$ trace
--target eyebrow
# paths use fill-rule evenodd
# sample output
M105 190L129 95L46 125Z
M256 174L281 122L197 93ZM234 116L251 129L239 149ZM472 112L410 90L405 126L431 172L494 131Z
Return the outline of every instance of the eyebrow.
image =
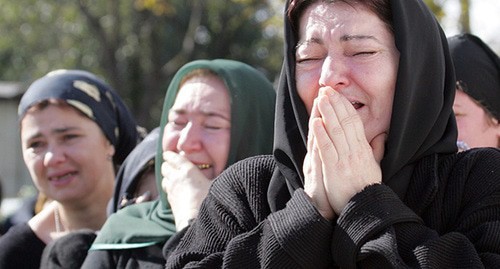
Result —
M341 36L340 39L341 42L347 42L353 40L373 40L378 42L378 40L376 37L369 35L346 35L348 34ZM298 43L295 47L295 49L305 44L309 44L312 43L322 45L324 42L320 39L314 37Z
M202 112L197 112L197 114L201 114L207 117L219 117L228 121L230 121L230 119L224 115L220 113L216 112L208 111L200 111ZM173 112L174 113L181 115L185 115L188 114L186 110L184 109L170 109L169 113Z
M317 38L313 38L315 37L308 39L304 41L298 43L295 47L295 49L296 49L301 46L305 44L309 44L312 43L322 45L323 43L323 41L321 39Z
M49 133L56 134L61 134L70 131L80 129L76 127L62 127L60 128L56 128L50 131L52 132ZM28 137L28 140L36 139L43 136L42 135L40 132L38 132Z

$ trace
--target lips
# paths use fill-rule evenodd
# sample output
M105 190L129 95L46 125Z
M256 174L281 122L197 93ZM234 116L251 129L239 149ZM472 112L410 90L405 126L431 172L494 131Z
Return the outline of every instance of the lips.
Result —
M49 177L49 181L62 181L68 179L73 176L76 175L76 172L67 172L69 173L65 173L60 175L55 176L51 176Z

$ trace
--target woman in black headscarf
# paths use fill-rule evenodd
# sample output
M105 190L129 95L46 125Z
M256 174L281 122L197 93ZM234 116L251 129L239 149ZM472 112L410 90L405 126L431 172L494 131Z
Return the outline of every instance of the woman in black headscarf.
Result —
M203 204L198 217L172 253L167 253L167 268L193 267L214 268L321 268L331 267L352 268L425 267L429 268L492 267L500 263L500 151L493 149L481 149L456 154L456 126L452 110L455 87L455 79L446 39L435 18L421 0L315 1L293 0L288 2L285 23L285 58L277 98L274 155L252 158L234 165L218 177Z
M500 147L500 59L493 50L478 37L471 34L460 34L448 38L449 46L455 69L457 84L457 90L453 107L457 121L458 135L458 145L463 149L467 149L470 147Z
M115 168L121 164L140 139L134 119L122 100L112 88L96 76L88 72L79 70L56 70L33 82L22 97L18 108L21 144L24 160L36 187L51 200L53 201L27 223L12 228L0 240L0 268L38 268L44 247L66 233L82 229L99 230L107 218L106 206L112 196L115 174Z
M108 214L112 214L128 205L154 200L158 197L158 191L156 185L156 180L154 171L156 150L159 139L160 128L158 127L150 132L134 149L120 167L117 173L114 194L108 206Z

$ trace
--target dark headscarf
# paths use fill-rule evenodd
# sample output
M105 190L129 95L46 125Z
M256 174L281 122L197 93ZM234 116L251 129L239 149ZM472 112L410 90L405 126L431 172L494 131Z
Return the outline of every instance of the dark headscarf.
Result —
M197 60L184 65L175 75L169 86L164 103L160 127L160 137L163 137L164 128L168 122L168 112L174 104L182 79L193 70L202 69L208 69L216 73L224 82L229 91L231 106L231 133L229 154L226 167L249 156L272 153L272 144L275 97L275 92L270 82L257 70L246 64L231 60L217 59L215 60ZM91 250L123 249L144 247L164 242L176 232L173 216L166 195L162 190L161 183L162 178L161 171L161 166L163 162L161 141L158 142L155 166L157 185L159 192L159 201L149 202L128 206L110 216L93 244Z
M108 213L110 214L116 212L120 207L120 202L125 196L133 194L137 188L142 175L145 169L154 165L154 161L156 154L157 147L159 139L160 128L158 126L146 136L134 149L127 157L117 172L113 197L108 207Z
M454 64L456 77L457 81L461 83L464 92L482 104L496 119L500 119L500 61L499 56L495 54L492 49L479 38L471 34L460 34L448 38L450 51Z
M400 58L389 134L386 143L385 152L381 165L383 176L383 183L392 188L400 197L404 198L415 162L426 156L436 153L451 153L456 151L456 126L452 110L455 88L455 79L451 60L448 50L446 37L432 14L421 0L391 0L390 4L396 45L400 53ZM287 17L285 15L285 58L277 94L274 156L279 166L273 176L267 196L273 211L283 208L295 189L303 187L303 177L302 167L305 156L309 116L303 103L297 93L295 81L295 49L298 39Z
M93 74L86 71L78 70L57 70L51 72L32 83L22 97L18 109L18 115L20 120L23 118L27 110L32 106L42 101L50 99L55 99L64 100L70 105L86 115L91 119L96 122L103 132L106 137L115 148L115 153L113 160L115 164L121 164L127 156L137 144L140 139L135 121L130 112L116 92L102 80Z

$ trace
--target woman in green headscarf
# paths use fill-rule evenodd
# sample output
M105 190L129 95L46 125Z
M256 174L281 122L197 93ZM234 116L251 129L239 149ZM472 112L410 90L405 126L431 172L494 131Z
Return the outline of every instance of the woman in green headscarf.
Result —
M161 190L163 177L165 187L175 188L180 186L182 182L171 178L184 172L180 171L169 176L161 172L164 149L169 151L164 155L173 158L164 164L163 169L182 169L176 165L187 167L186 175L204 176L209 179L216 177L223 169L240 160L251 156L270 153L272 149L275 95L272 85L259 71L243 63L230 60L216 59L218 60L197 60L183 66L174 77L168 89L163 108L160 137L163 137L164 146L159 142L156 163L157 187ZM161 253L162 246L177 230L173 215L165 192L160 192L160 197L158 201L129 206L110 216L94 242L83 265L84 268L134 268L157 265L163 269L165 262ZM213 140L195 141L226 131L229 136L227 151L224 147L224 136L218 141ZM219 147L219 152L228 152L221 158L227 160L220 170L221 154L210 155L210 147ZM219 85L227 89L228 104L224 104L224 92L214 92ZM208 95L201 96L211 88L212 92ZM217 97L210 100L210 95ZM193 98L190 106L189 97ZM177 135L177 139L169 137ZM171 142L169 147L165 141Z

